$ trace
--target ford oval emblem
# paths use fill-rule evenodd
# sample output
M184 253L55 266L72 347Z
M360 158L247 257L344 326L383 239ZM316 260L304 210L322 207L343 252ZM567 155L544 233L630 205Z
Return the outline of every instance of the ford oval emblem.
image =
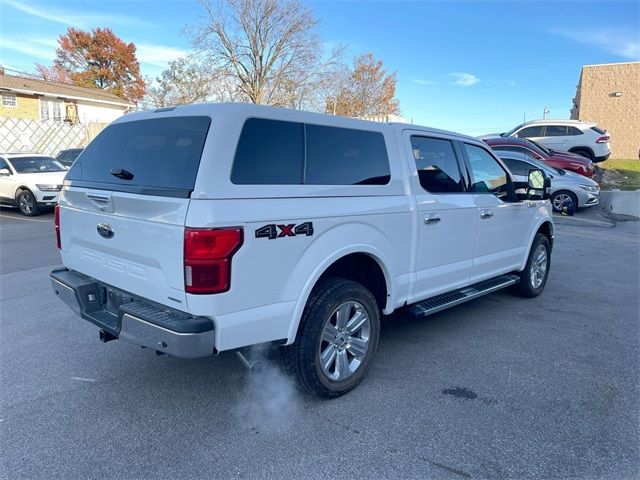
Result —
M111 238L113 237L115 232L114 232L113 228L110 224L106 223L98 223L97 226L97 230L100 235L105 238Z

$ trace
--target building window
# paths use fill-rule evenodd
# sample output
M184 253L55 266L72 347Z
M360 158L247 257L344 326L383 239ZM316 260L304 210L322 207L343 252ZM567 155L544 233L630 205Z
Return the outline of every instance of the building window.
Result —
M17 98L15 94L2 94L2 105L5 107L17 107Z
M53 110L53 117L54 121L59 122L63 121L62 120L61 110L61 106L60 102L55 102L52 104Z
M40 98L40 115L41 121L48 121L52 120L56 122L62 122L62 102L58 100L50 99L46 99Z
M50 118L48 104L49 103L45 100L40 99L40 112L41 120L44 121L48 121Z

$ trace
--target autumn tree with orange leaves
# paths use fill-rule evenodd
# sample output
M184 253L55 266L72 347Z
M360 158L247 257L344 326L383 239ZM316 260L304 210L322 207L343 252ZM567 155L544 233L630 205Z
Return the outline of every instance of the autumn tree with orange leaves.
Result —
M80 86L95 87L108 91L124 99L135 103L141 100L145 93L146 85L140 73L140 65L136 56L136 47L134 43L126 43L118 37L108 28L96 28L89 32L69 27L66 34L60 36L53 68L66 72L73 83Z
M399 101L396 97L396 72L388 73L381 60L377 60L372 53L367 53L354 58L353 67L336 87L335 93L326 97L325 112L343 116L358 117L396 114L400 113Z

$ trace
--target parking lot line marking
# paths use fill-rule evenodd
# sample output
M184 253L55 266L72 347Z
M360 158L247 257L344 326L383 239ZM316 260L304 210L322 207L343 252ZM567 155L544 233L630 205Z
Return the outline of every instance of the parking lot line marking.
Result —
M98 381L95 379L89 378L75 377L71 377L71 379L79 381L88 382L90 382L93 383Z
M44 223L51 223L51 221L47 220L42 220L26 218L17 217L2 215L0 213L0 217L5 218L20 220L37 222Z

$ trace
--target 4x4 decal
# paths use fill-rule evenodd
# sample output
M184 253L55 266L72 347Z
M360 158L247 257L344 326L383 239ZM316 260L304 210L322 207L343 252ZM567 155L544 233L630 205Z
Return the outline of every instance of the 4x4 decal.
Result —
M301 235L312 236L314 232L312 222L306 222L298 225L292 224L269 224L255 230L255 238L264 238L273 239Z

